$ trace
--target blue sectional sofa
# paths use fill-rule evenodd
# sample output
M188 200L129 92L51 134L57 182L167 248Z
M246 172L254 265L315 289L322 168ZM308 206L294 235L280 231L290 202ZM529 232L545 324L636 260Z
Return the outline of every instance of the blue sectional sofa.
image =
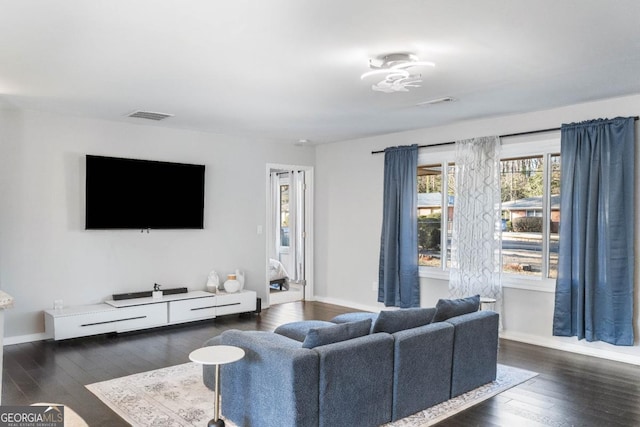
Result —
M267 426L290 427L329 426L376 426L405 417L494 380L496 375L498 339L498 314L491 311L477 311L477 296L462 300L440 300L436 308L405 309L375 313L352 313L336 317L329 322L319 321L294 322L277 328L274 332L229 330L208 341L204 345L232 345L244 348L246 355L241 361L221 366L222 415L244 427ZM204 366L204 382L210 389L214 387L214 367ZM472 301L462 311L456 301Z

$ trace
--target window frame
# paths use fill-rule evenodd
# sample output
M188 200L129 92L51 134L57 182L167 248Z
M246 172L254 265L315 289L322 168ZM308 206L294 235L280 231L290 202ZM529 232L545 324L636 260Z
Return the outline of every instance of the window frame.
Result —
M519 157L542 156L544 160L545 170L543 181L544 188L543 201L543 237L542 241L543 271L542 277L527 276L507 273L502 273L502 283L504 288L513 288L545 292L555 292L556 279L548 277L549 265L549 223L551 213L549 207L551 201L550 186L552 169L550 165L551 156L560 154L560 131L554 131L544 134L534 134L501 138L501 160L505 160ZM440 164L444 173L450 164L455 163L455 145L448 145L420 151L418 155L418 165L429 165ZM447 266L447 239L446 232L441 232L441 266L437 267L419 266L419 277L445 280L449 280L449 270ZM446 206L447 188L447 179L442 179L442 206ZM442 220L442 229L446 227L448 216L448 209L443 209Z

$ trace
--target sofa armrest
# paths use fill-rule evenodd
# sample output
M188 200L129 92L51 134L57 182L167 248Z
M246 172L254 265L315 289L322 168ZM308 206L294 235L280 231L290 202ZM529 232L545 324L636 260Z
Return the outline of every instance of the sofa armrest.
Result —
M451 324L455 327L454 335L451 398L457 396L496 379L497 367L499 316L495 311L479 311L448 319L446 322Z
M320 364L319 393L319 427L338 426L377 426L391 421L391 413L393 370L393 337L383 332L313 348L319 356Z
M300 342L270 332L229 330L220 335L219 344L236 346L245 350L245 357L237 362L221 366L221 376L222 414L239 425L247 427L258 426L295 426L318 425L318 373L319 359L317 353L311 350L301 348ZM208 388L214 388L215 370L214 366L206 366L204 370L204 381Z

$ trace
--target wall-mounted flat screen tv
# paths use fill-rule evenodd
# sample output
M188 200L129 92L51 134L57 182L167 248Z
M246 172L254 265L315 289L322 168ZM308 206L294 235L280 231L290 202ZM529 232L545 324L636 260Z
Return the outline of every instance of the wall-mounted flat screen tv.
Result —
M204 204L205 166L200 165L86 155L86 229L203 229Z

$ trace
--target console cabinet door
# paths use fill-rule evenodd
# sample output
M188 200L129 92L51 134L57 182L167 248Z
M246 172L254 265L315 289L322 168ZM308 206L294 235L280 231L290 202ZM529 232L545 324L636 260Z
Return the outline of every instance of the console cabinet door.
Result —
M117 328L115 332L125 332L166 325L168 320L167 307L167 303L159 303L157 304L151 304L129 307L122 309L116 309L120 312L125 309L127 311L123 315L129 320L122 320L116 323Z
M216 315L219 316L229 314L255 311L256 307L256 293L252 291L244 291L244 292L225 294L218 294L217 308Z
M58 316L52 319L54 326L54 336L56 340L114 332L121 332L165 325L167 321L167 313L166 304L152 304L115 309L115 308L102 311L81 313Z
M173 301L169 302L169 323L177 323L212 318L216 316L216 296L208 297Z

